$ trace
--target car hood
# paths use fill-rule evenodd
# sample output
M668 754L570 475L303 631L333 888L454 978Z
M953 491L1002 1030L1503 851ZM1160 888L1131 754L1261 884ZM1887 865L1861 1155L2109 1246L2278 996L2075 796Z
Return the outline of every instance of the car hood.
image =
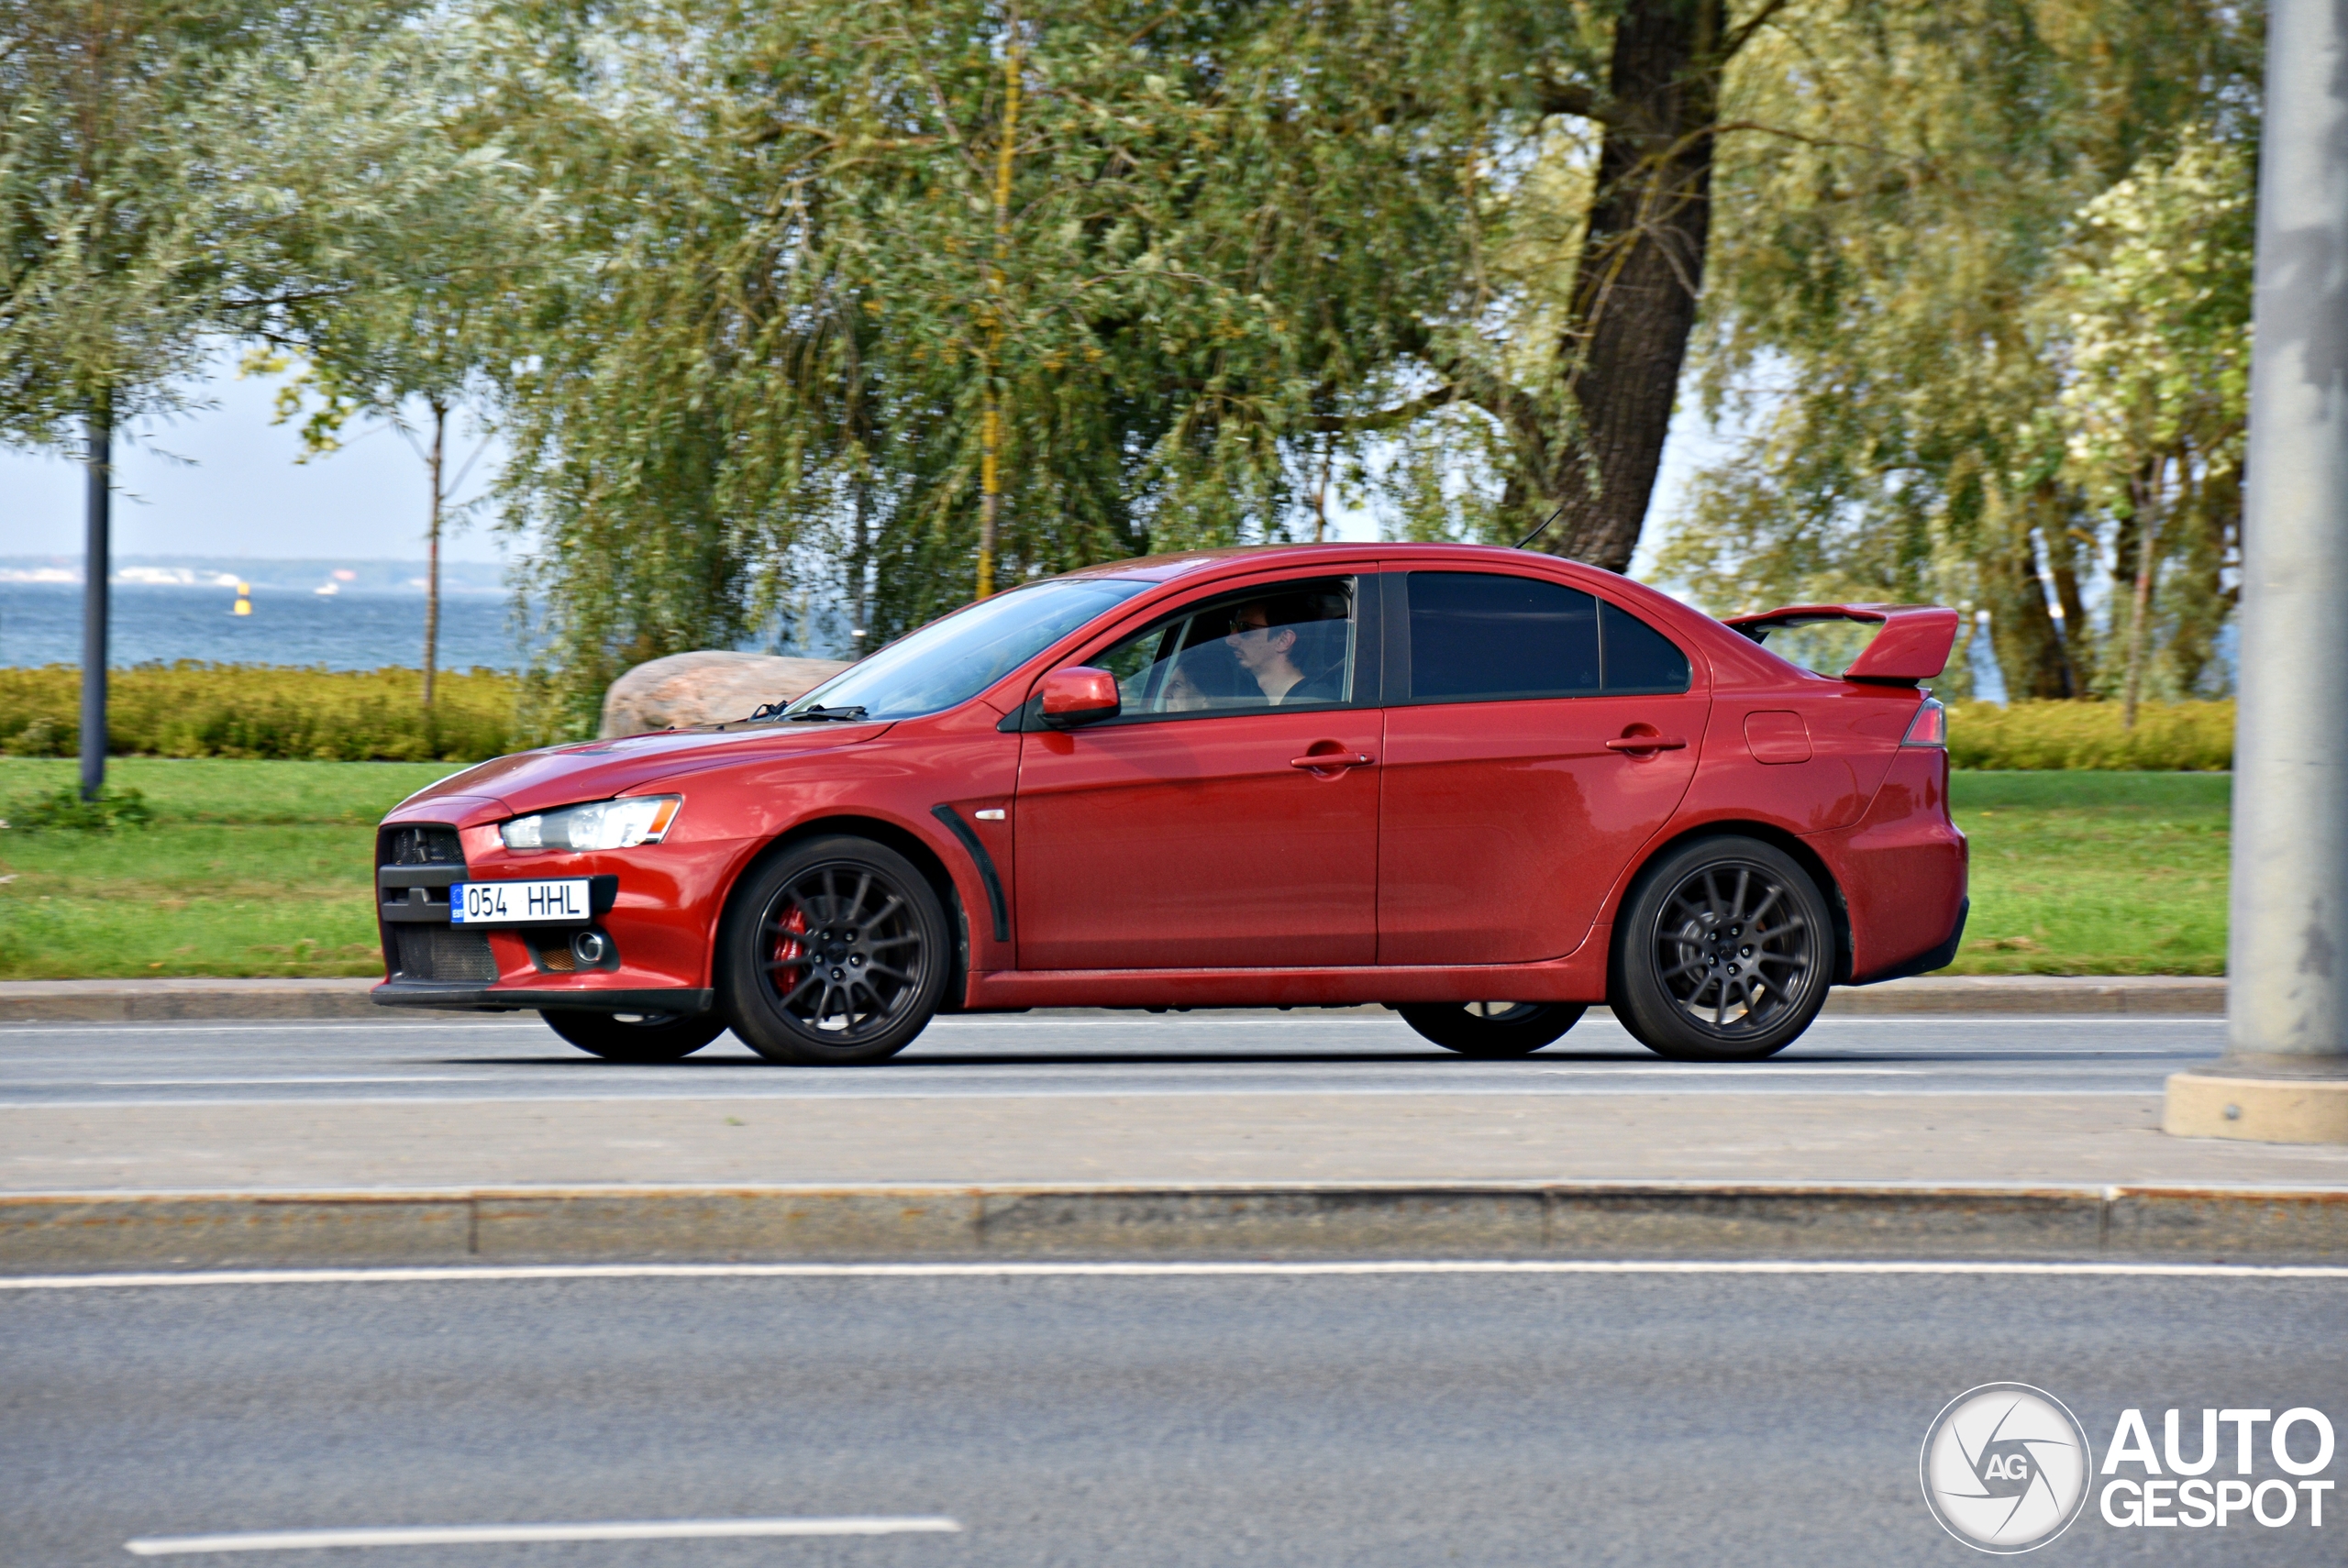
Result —
M678 775L734 764L826 753L873 740L892 727L888 723L844 724L797 724L734 728L715 726L662 732L541 749L496 758L439 780L400 803L393 816L406 819L432 813L417 810L441 802L445 811L461 798L468 812L487 801L508 815L616 796Z

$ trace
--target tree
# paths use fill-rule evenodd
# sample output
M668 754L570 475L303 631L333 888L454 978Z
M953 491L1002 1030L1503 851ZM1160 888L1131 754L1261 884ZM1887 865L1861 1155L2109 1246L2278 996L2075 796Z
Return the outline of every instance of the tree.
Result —
M2258 18L2224 4L2154 4L2149 0L1974 0L1861 5L1825 0L1794 7L1746 59L1733 118L1773 125L1775 134L1740 138L1720 171L1716 288L1700 337L1708 404L1744 422L1749 432L1735 458L1701 476L1663 566L1717 609L1811 597L1944 598L1988 607L1999 664L2015 696L2086 695L2112 679L2092 618L2096 575L2125 543L2121 521L2084 487L2056 411L2070 370L2047 303L2065 288L2081 208L2197 127L2240 144L2255 119Z
M2122 666L2123 727L2132 727L2143 687L2156 584L2165 554L2178 563L2168 652L2176 690L2195 690L2213 656L2217 630L2237 595L2223 575L2239 559L2242 469L2247 436L2253 204L2249 149L2188 130L2173 156L2149 158L2082 210L2068 267L2042 306L2045 335L2066 370L2057 409L2069 478L2120 525L2114 569L2131 577Z
M64 447L78 427L91 473L82 734L82 790L93 797L103 785L105 747L107 472L114 434L141 417L190 405L197 370L225 340L290 337L358 290L360 276L382 271L440 174L409 161L382 162L369 122L306 123L294 135L279 105L317 98L402 22L394 6L311 6L282 0L0 0L0 439L35 447Z
M1390 406L1401 328L1448 305L1459 271L1458 136L1470 127L1417 105L1425 38L1411 17L1372 6L1190 13L1135 3L1066 3L1014 14L972 1L915 12L814 1L753 7L682 1L602 9L587 32L540 31L536 55L490 94L510 143L559 186L583 265L547 297L509 393L508 521L546 541L537 569L577 716L622 662L737 638L799 571L828 571L836 549L876 638L964 602L980 587L1117 556L1279 531L1296 491L1292 437L1359 445L1355 413Z
M435 703L443 530L451 503L490 440L489 431L462 462L449 454L450 418L469 407L485 426L493 399L490 370L557 242L541 194L470 114L471 81L511 35L460 12L431 28L394 31L333 73L312 73L303 95L280 106L268 136L294 161L302 145L327 142L359 154L313 178L328 207L376 206L395 191L400 226L338 251L335 260L349 287L333 298L262 326L263 345L248 357L248 370L283 370L294 355L302 365L279 395L280 420L298 416L308 457L331 454L352 419L372 419L395 430L422 459L427 478L426 613L422 645L421 701L428 715Z

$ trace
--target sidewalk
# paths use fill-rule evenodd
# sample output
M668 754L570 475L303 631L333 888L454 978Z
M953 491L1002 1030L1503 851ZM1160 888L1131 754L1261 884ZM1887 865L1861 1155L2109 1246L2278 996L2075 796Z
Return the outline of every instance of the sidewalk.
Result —
M1417 1256L1959 1258L2348 1263L2348 1149L2170 1139L2158 1132L2159 1096L1689 1093L1589 1096L1246 1094L938 1097L16 1107L0 1112L0 1275L145 1268L806 1258Z
M0 1022L126 1021L217 1019L384 1018L390 1015L368 999L374 978L317 979L218 978L120 980L0 981ZM1923 977L1833 991L1826 1011L1831 1014L1989 1011L2016 1014L2129 1013L2223 1013L2226 983L2221 977Z

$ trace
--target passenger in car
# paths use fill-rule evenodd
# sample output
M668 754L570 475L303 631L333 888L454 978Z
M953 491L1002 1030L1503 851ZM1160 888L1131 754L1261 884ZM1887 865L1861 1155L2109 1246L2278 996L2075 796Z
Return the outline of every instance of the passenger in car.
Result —
M1224 640L1244 669L1255 681L1268 702L1276 705L1341 700L1341 670L1334 667L1311 677L1296 662L1301 624L1322 619L1309 602L1288 606L1276 599L1244 603L1234 613L1233 630Z

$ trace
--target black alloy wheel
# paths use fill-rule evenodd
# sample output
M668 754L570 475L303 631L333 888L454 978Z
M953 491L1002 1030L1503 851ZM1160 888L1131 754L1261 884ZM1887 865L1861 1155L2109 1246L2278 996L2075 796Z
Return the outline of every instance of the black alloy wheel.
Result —
M1792 857L1767 843L1737 835L1690 843L1646 869L1632 891L1617 937L1611 1004L1626 1029L1660 1055L1694 1060L1757 1060L1779 1052L1804 1032L1822 1005L1833 977L1835 939L1832 915L1814 881Z
M1406 1023L1424 1038L1445 1049L1473 1056L1512 1056L1536 1052L1564 1035L1586 1011L1582 1004L1547 1004L1480 1001L1465 1003L1404 1004L1396 1008Z
M552 1009L540 1010L541 1019L562 1039L585 1052L610 1061L631 1063L659 1063L678 1061L713 1042L727 1026L718 1014L628 1014Z
M951 966L950 926L936 891L909 859L882 845L853 837L828 837L791 847L749 874L733 900L721 946L720 987L739 1036L764 1057L802 1066L848 1066L877 1062L893 1055L917 1036L942 1002Z

